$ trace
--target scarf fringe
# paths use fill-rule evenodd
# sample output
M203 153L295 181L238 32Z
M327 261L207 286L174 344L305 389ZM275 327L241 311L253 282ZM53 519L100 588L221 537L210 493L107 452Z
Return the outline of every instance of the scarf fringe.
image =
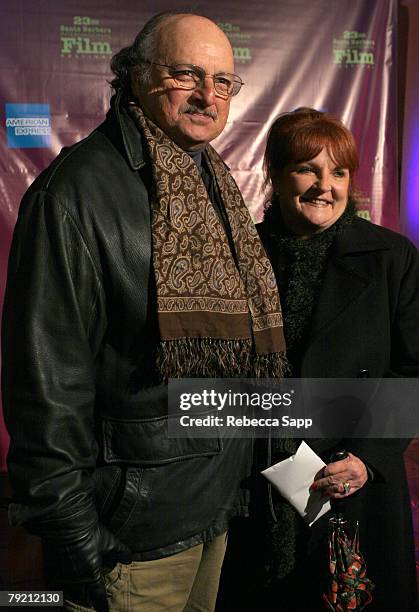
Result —
M264 355L258 354L254 356L252 368L254 372L250 374L251 377L260 378L280 378L289 377L291 373L290 363L286 357L285 352L278 352Z
M210 338L182 338L174 340L160 342L157 348L156 363L158 370L165 381L169 378L208 378L245 376L250 367L251 341L246 339L242 340L222 340Z
M183 338L178 340L162 341L159 345L157 355L157 367L164 379L173 378L228 378L245 377L266 378L283 377L288 371L288 362L283 353L274 353L266 355L255 354L250 339L243 339L227 340L208 338Z
M252 339L239 339L229 340L209 338L180 338L180 339L161 341L155 348L152 355L137 369L132 378L133 385L137 390L158 384L167 383L169 378L282 378L289 375L289 363L284 353L278 352L265 355L255 354Z

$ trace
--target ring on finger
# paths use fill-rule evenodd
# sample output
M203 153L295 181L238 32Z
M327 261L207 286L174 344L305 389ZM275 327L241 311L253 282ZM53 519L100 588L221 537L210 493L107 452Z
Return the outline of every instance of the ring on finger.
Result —
M351 486L351 484L347 481L342 483L344 492L345 496L346 495L350 492Z

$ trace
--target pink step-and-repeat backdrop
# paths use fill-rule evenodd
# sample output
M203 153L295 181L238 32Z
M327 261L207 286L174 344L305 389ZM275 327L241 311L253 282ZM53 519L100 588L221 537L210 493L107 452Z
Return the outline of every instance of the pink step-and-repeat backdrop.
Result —
M240 0L197 0L192 11L211 17L224 30L233 45L237 72L246 84L232 103L228 126L214 144L231 168L248 204L257 218L263 200L261 167L267 129L277 115L300 106L309 106L338 115L354 133L359 146L362 162L357 184L361 191L361 215L379 224L398 230L396 68L396 0L264 0L261 4ZM109 61L114 53L131 42L146 20L157 12L186 6L171 0L120 0L116 3L109 0L16 0L0 4L0 126L0 305L3 296L9 247L20 199L37 174L65 147L84 137L105 117L111 90L105 81L110 79ZM5 468L7 436L0 418L0 470Z

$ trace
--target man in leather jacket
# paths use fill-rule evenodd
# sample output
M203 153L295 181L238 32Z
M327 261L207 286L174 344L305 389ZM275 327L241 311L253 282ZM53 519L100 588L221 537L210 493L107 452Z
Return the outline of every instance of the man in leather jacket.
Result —
M62 152L34 182L23 199L11 249L3 322L3 400L11 444L8 460L14 498L9 510L12 524L23 525L42 538L48 584L64 589L65 605L72 610L214 610L229 518L247 513L243 481L250 471L251 447L246 440L174 439L167 436L167 382L169 378L280 375L284 364L280 309L272 271L238 190L225 165L208 143L221 133L227 120L231 98L241 89L241 78L234 74L233 51L224 33L212 21L196 15L167 13L151 18L130 47L121 50L112 60L114 96L106 120L85 139Z

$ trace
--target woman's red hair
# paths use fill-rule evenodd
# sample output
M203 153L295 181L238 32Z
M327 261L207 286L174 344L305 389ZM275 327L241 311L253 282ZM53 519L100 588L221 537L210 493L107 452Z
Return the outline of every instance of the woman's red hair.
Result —
M359 165L359 159L356 144L353 136L340 120L332 116L310 108L301 108L292 112L281 115L276 119L269 130L264 160L265 186L275 183L285 166L290 163L300 163L313 159L325 148L331 158L339 167L349 169L351 180Z

